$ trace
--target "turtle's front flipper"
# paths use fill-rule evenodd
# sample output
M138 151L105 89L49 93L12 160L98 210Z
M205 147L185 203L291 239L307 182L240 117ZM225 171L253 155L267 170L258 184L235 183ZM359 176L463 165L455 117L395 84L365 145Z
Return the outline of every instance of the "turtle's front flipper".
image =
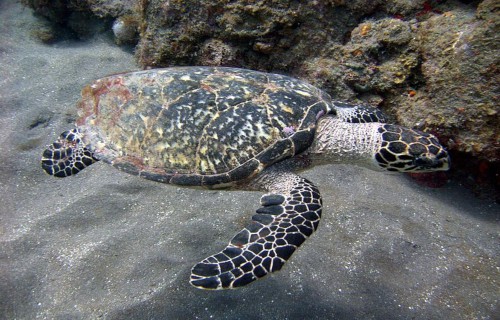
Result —
M243 286L281 268L294 252L317 228L321 215L322 203L319 191L311 182L290 172L272 171L263 174L252 186L265 189L271 193L264 195L261 199L262 206L252 218L252 222L232 239L227 247L219 253L205 259L193 267L190 281L193 286L203 289L225 289Z
M82 135L78 129L72 129L61 134L61 136L43 152L41 161L42 167L48 174L58 177L66 177L77 173L98 160L93 157L92 152L84 145L81 139Z
M345 122L352 123L369 123L374 122L387 123L387 116L380 110L374 107L368 106L347 104L339 101L334 101L333 106L336 112L338 119Z

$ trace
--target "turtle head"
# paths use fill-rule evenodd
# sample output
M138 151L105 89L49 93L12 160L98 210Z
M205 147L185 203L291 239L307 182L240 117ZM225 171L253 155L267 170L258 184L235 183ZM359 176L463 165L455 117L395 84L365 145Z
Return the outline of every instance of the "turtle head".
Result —
M448 153L435 136L416 130L394 125L383 124L378 130L382 138L380 148L375 154L375 160L378 166L384 170L404 172L419 172L442 171L448 170L450 161Z

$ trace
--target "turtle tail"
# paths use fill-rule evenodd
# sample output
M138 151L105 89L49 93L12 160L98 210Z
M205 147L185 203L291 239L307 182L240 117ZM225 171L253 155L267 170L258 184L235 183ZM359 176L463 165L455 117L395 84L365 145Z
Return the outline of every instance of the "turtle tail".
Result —
M76 128L65 132L43 152L41 162L42 167L46 173L58 177L66 177L77 173L98 160L94 157L92 152L88 149L82 141L82 133Z

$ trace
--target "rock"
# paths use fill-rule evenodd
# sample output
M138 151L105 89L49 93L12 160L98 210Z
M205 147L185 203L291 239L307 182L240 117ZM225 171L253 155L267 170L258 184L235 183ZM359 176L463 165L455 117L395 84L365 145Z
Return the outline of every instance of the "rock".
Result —
M128 44L137 42L138 38L139 19L138 19L137 15L128 14L130 15L123 15L114 20L112 27L113 33L115 37L115 42L120 45L121 44Z
M237 57L237 49L226 43L220 40L216 39L211 39L206 41L202 46L200 51L200 55L198 58L200 65L209 66L226 66L237 65L236 61Z
M109 21L115 18L134 14L137 10L138 0L93 0L71 1L58 0L56 1L34 0L21 0L22 4L33 9L35 13L53 23L53 28L56 29L63 27L74 33L79 38L88 38L106 30ZM53 33L60 33L60 31L54 31Z
M419 123L422 127L434 130L441 129L443 135L451 138L449 146L453 149L494 161L500 160L499 132L500 124L498 100L498 90L499 76L498 72L500 44L500 36L498 32L500 18L488 20L480 17L476 18L473 11L457 9L440 15L435 15L419 25L416 39L422 61L421 67L417 71L421 72L421 85L416 89L419 94L411 99L404 97L396 98L398 106L392 109L401 123L411 125Z
M39 0L21 0L22 4L31 8L40 15L45 17L51 21L59 23L65 22L69 14L73 12L83 12L90 13L99 18L112 17L116 17L133 12L137 9L138 0L85 0L73 1L57 0L53 1Z

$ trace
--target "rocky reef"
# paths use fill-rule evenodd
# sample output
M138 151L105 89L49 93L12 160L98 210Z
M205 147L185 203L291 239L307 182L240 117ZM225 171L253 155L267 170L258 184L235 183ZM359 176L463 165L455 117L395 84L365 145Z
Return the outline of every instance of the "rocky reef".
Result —
M103 33L110 29L113 23L113 31L117 29L116 42L120 44L134 42L137 38L138 23L139 21L136 14L139 9L139 4L137 0L58 0L51 1L41 0L21 0L22 4L33 9L35 14L46 19L37 29L33 30L32 34L42 42L49 43L69 37L76 37L80 39L86 39L90 38L97 33Z
M399 123L437 134L451 151L454 164L453 174L479 193L499 197L500 169L499 70L499 42L500 2L495 0L475 1L418 1L400 0L381 1L356 0L352 1L334 0L299 1L283 0L232 1L224 0L195 1L191 0L132 0L126 1L108 0L62 1L22 0L25 4L57 25L63 25L83 39L93 32L113 29L117 44L134 43L137 63L142 67L160 67L178 65L216 65L235 66L289 74L307 80L339 99L363 102L379 106ZM101 28L96 28L96 21L101 21Z

